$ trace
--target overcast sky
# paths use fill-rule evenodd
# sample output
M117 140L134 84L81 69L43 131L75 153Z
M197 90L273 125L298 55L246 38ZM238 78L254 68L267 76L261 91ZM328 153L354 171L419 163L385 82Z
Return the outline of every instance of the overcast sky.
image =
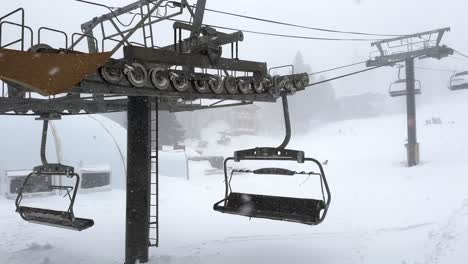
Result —
M445 27L451 27L452 31L444 37L443 43L468 54L468 20L466 16L468 1L464 0L340 0L315 1L305 0L272 1L268 0L208 0L207 7L253 16L316 27L321 27L349 31L358 31L387 34L405 34ZM303 54L306 61L316 71L367 59L371 50L370 43L339 42L287 39L282 38L245 34L245 40L241 45L240 55L242 59L265 61L270 66L282 65L290 63L296 52L300 50ZM90 6L70 0L11 0L2 2L1 14L21 6L26 9L26 23L35 27L42 25L61 29L70 33L79 31L81 24L96 16L105 13L105 9ZM308 30L302 30L215 14L207 12L205 23L238 28L276 33L324 37L357 37L352 35L322 33ZM396 69L387 68L333 83L339 94L353 94L367 91L385 92L389 82L396 78ZM423 72L418 71L417 75L422 81L427 90L434 92L446 84L449 74L436 72ZM446 59L439 62L434 60L418 61L416 65L459 70L468 69L468 60ZM161 34L160 39L164 39L166 43L173 41L169 23L159 27ZM98 2L114 6L129 4L133 0L101 0ZM59 36L50 36L49 41L59 41ZM191 4L196 0L189 0ZM333 77L333 73L326 76Z

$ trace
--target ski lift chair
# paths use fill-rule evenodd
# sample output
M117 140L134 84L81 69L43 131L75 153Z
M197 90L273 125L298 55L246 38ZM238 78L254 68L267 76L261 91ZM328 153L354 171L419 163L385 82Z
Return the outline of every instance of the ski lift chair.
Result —
M257 148L234 152L234 157L227 158L224 164L225 186L226 189L225 198L215 204L213 209L219 212L255 218L264 218L273 220L293 222L311 225L318 225L325 219L331 200L330 190L325 175L322 165L317 160L304 157L304 152L293 150L273 148ZM322 200L262 195L245 193L233 192L231 186L231 182L232 178L235 173L251 173L255 175L276 175L289 177L299 175L315 175L319 176L321 181ZM320 173L310 172L299 172L281 168L263 168L252 171L248 170L231 170L230 177L228 171L228 162L231 161L239 162L245 160L294 161L298 163L313 162L320 168Z
M225 198L214 204L214 210L223 213L238 215L256 218L264 218L273 220L293 222L311 225L318 225L325 219L331 200L331 194L322 165L317 160L310 158L306 158L303 151L285 149L291 137L291 127L288 107L287 96L283 89L282 95L283 109L286 131L286 135L282 144L276 148L265 147L236 151L233 157L227 158L224 162L225 192ZM235 172L248 173L252 173L255 175L267 175L292 176L300 174L313 175L319 175L321 182L322 200L252 194L232 192L231 181ZM298 172L280 168L265 168L252 171L238 170L232 170L230 176L228 176L228 162L231 161L239 162L243 160L260 161L293 161L299 163L311 162L316 164L320 168L320 173L308 172Z
M468 71L463 71L465 72L459 72L454 74L450 79L449 89L453 91L453 90L457 90L468 89Z
M29 222L46 225L80 231L84 230L94 225L94 221L90 219L78 218L74 216L73 207L79 184L80 179L77 173L73 172L75 168L59 164L48 164L35 167L32 173L27 176L18 194L16 201L16 210L24 220ZM67 211L60 211L23 206L21 204L24 188L33 177L46 176L46 175L72 178L76 178L75 185L73 186L58 186L54 185L50 186L51 190L59 190L66 191L66 196L68 196L70 200L70 204Z
M75 217L73 209L80 181L80 178L78 174L74 172L74 168L72 167L60 164L48 164L45 154L47 136L48 122L51 117L49 115L44 121L41 148L41 159L43 164L34 168L32 173L29 174L26 178L18 193L15 204L16 206L16 212L26 221L33 223L74 230L81 231L91 227L94 225L94 221L90 219L80 218ZM65 196L68 196L70 203L68 209L65 211L61 211L24 206L21 205L23 194L28 183L33 177L37 177L40 176L53 176L71 178L75 178L75 186L52 185L48 188L52 190L58 190L66 192Z
M400 79L390 84L389 89L389 95L392 97L396 97L405 96L408 94L406 88L406 79ZM421 83L419 80L415 80L415 85L414 94L421 94ZM399 85L400 87L402 83L403 84L405 88L403 89L398 89Z

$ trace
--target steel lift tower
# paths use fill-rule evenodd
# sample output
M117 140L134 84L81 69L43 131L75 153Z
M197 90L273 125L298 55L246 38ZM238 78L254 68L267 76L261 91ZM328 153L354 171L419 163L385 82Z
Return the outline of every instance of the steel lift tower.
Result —
M451 30L449 28L434 30L375 42L370 45L377 48L377 56L372 56L376 53L371 53L371 59L367 61L367 67L395 66L397 63L404 62L406 71L406 91L402 91L399 95L406 95L408 140L407 147L407 161L409 168L418 165L419 161L419 143L417 142L416 123L416 104L415 95L421 92L415 88L416 79L415 78L415 69L414 64L416 59L435 58L439 60L453 54L454 50L444 45L441 45L441 41L445 33Z

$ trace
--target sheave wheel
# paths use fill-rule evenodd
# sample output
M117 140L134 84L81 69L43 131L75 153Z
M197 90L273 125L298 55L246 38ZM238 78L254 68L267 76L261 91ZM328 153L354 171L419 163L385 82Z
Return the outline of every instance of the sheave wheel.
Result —
M129 69L127 73L127 78L130 83L135 87L139 88L144 87L147 81L148 75L146 68L141 64L139 63L132 63L131 66L134 69Z

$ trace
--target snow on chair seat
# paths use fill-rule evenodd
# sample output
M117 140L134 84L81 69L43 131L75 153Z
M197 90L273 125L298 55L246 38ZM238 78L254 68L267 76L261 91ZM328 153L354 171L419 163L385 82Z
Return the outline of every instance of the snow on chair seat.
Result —
M259 147L248 149L235 151L233 156L224 160L224 172L225 194L224 199L214 204L214 210L223 213L259 218L265 218L273 220L293 222L311 225L317 225L323 222L326 217L331 201L331 194L322 164L316 159L306 157L304 151L286 149L291 137L291 128L287 97L287 92L282 92L282 99L286 133L285 137L282 143L279 147ZM317 200L310 198L302 198L262 195L256 194L237 193L232 191L231 181L235 173L247 173L262 176L258 178L270 177L267 175L293 177L299 175L313 176L319 176L322 200ZM283 162L293 162L298 165L308 163L313 163L321 171L318 173L311 171L294 171L284 167L277 167L278 164ZM234 169L227 164L231 161L238 163L242 161L250 161L261 164L262 168L254 170ZM265 162L273 162L275 167L264 167ZM228 172L230 169L230 177Z
M321 211L325 209L325 203L321 200L297 198L283 197L262 195L239 193L231 193L226 199L215 204L214 209L219 212L240 215L257 218L264 218L283 221L295 222L312 225L319 224ZM225 202L225 206L219 206L224 200Z
M223 213L243 216L255 218L264 218L272 220L293 222L311 225L317 225L323 222L327 214L331 199L330 191L322 165L316 159L304 157L304 153L300 151L285 149L261 148L237 151L234 156L225 160L224 168L225 184L225 198L213 205L214 210ZM298 175L319 176L322 200L307 198L302 198L240 193L232 191L231 182L235 173L250 174L268 176L280 176L293 177ZM316 173L312 171L307 172L303 171L299 172L290 170L285 168L262 168L255 170L231 169L229 177L228 172L228 161L235 161L240 162L241 160L260 161L268 160L273 161L294 161L298 163L313 162L320 169L320 173Z

